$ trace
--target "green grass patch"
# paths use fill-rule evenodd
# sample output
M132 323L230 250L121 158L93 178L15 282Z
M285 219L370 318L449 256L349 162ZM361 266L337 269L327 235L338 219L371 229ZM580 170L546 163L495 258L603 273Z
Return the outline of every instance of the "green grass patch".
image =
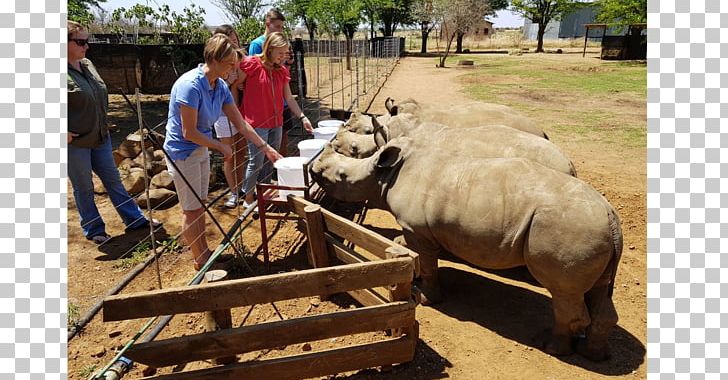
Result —
M78 373L79 377L84 378L84 379L89 377L97 370L97 366L96 364L92 364L85 367L78 371Z
M586 61L582 64L570 62L563 62L547 59L538 59L542 56L528 55L524 56L468 56L475 61L477 66L476 71L466 76L466 82L473 81L477 82L479 77L493 78L500 79L496 82L501 87L520 84L526 81L531 89L538 89L577 92L587 95L611 95L617 93L628 93L646 98L646 65L633 62L606 63ZM453 58L452 64L457 63L457 58ZM508 78L515 79L508 83Z
M69 327L77 324L80 317L80 307L72 302L68 302L67 307L67 324Z
M144 261L151 252L152 246L150 240L146 240L139 243L132 252L130 256L121 259L112 267L119 269L128 269ZM176 252L181 251L182 247L177 239L173 238L162 241L157 241L156 244L158 253L160 249L165 248L167 252Z

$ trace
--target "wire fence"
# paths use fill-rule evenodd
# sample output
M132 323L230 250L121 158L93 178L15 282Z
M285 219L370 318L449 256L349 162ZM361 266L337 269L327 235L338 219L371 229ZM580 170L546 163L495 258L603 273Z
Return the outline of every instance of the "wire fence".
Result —
M352 40L348 48L345 40L328 40L304 41L303 51L296 52L296 67L293 71L296 81L292 81L297 88L299 106L315 127L318 121L330 118L344 118L347 113L356 110L364 112L368 110L375 97L395 67L402 53L402 41L398 38L369 40ZM298 142L311 137L303 128L299 120L289 113L289 118L283 122L293 125L288 134L288 155L298 155ZM116 257L119 259L126 258L143 248L150 241L151 233L144 238L140 238L138 243ZM146 218L153 218L156 211L169 208L173 199L169 199L146 211ZM229 190L203 200L207 209L214 210L213 206L228 193ZM148 129L164 135L166 124L165 120ZM219 152L210 150L213 166L223 162ZM177 240L181 238L181 231L171 236L167 235L167 239ZM270 173L266 178L258 178L259 183L270 183ZM248 161L235 162L235 166L246 166ZM243 213L239 206L238 212ZM259 151L255 154L264 154ZM179 260L178 256L173 262Z

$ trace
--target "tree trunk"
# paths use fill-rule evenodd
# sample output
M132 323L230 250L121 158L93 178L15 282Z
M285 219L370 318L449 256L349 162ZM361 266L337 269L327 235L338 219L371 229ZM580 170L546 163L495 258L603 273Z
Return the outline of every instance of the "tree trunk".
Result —
M345 47L346 54L346 69L350 71L351 69L351 50L353 38L353 33L350 35L349 33L345 33L346 41L346 49Z
M446 59L448 57L451 47L453 41L455 37L455 33L448 38L448 40L445 52L440 58L440 60L439 67L444 68Z
M390 36L394 35L393 34L392 22L390 21L385 21L383 22L384 30L384 35L385 37Z
M429 32L428 24L422 23L421 26L421 36L422 40L421 47L421 53L423 54L427 53L427 41L429 34L430 30Z
M538 24L539 25L537 33L537 47L535 51L536 53L540 52L544 52L543 45L543 40L546 28L546 26L543 22Z
M457 32L456 49L455 53L462 53L462 45L464 34L464 33Z

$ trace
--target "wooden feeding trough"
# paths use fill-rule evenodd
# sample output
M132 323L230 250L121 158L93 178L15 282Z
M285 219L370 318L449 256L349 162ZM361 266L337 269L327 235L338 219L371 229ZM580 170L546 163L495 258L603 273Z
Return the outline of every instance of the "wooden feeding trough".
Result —
M385 330L392 332L386 340L270 359L233 363L204 369L179 372L153 378L198 379L294 379L328 375L348 371L407 362L413 360L418 336L418 326L415 316L416 303L412 293L412 280L418 273L419 262L417 254L383 237L300 198L289 196L288 201L292 209L305 220L309 245L309 260L316 269L217 282L107 297L104 301L104 321L114 321L162 315L211 311L313 296L324 296L347 291L365 307L324 314L231 328L133 345L124 355L130 359L154 367L170 366L193 361L230 357L242 353L361 333ZM357 253L345 246L341 238L366 249L366 253ZM345 264L330 266L337 258Z

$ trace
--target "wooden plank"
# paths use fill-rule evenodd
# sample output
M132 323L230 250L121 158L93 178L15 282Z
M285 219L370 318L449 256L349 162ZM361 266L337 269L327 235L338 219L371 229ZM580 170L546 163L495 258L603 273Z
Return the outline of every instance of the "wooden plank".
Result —
M363 306L371 306L385 304L389 301L384 295L377 292L372 289L362 289L358 290L347 291L348 294Z
M265 360L240 363L206 369L167 374L145 379L184 379L215 380L224 379L281 380L309 378L339 373L354 370L392 364L408 362L414 358L414 337L404 336L399 338L384 341L328 350L301 355L297 355Z
M320 205L312 204L304 208L306 223L306 229L308 240L308 244L310 252L311 265L316 268L327 267L329 266L329 260L324 233L324 229L323 218Z
M408 257L376 262L345 265L327 268L320 268L287 273L269 275L194 286L187 286L142 292L129 295L114 295L103 300L104 321L111 321L171 314L198 312L266 303L296 298L332 294L359 289L363 289L409 281L413 275L413 259Z
M328 233L324 234L326 242L332 245L334 251L334 255L340 260L346 264L349 264L363 262L369 262L381 260L382 259L368 252L358 252L348 247L337 238Z
M419 261L417 253L392 241L349 220L322 208L326 232L330 232L337 235L343 239L347 240L379 257L381 260L386 258L386 249L393 246L399 247L400 250L408 252L411 257L415 260L415 270L416 276L419 276ZM291 197L289 201L294 211L303 217L305 214L304 208L312 203L300 198Z
M335 312L331 313L241 327L225 331L211 332L138 344L131 347L124 355L135 361L155 367L161 367L224 356L232 356L236 354L341 336L389 329L411 324L414 319L416 303L410 302L398 302L389 304Z
M337 258L346 264L358 263L372 261L379 261L378 258L368 253L364 254L352 250L346 246L337 239L326 233L326 240ZM375 288L350 291L347 293L364 306L369 306L393 301L392 300L389 289L382 287L373 287Z

